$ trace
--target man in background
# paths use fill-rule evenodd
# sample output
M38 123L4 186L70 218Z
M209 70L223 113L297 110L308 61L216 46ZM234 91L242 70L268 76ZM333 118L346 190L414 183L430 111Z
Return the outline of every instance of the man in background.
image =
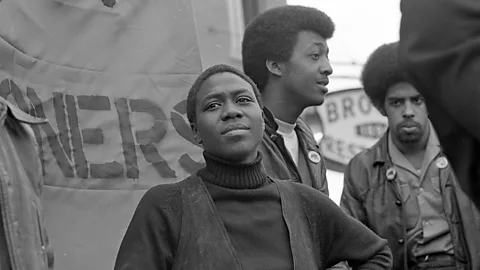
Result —
M457 184L454 173L447 159L444 155L435 132L429 121L427 107L424 98L411 83L403 66L398 62L398 43L390 43L377 48L366 62L362 75L362 81L366 93L380 113L388 118L388 129L383 136L375 145L355 156L349 163L346 170L341 205L346 211L382 237L387 239L394 258L394 269L478 269L480 256L480 227L475 218L478 213L467 196Z
M329 49L326 41L333 36L334 25L331 19L323 12L314 8L301 6L281 6L267 11L261 14L248 25L245 31L242 46L242 58L244 71L255 82L259 89L265 106L263 110L266 126L263 141L260 147L263 157L263 162L268 175L280 179L288 179L308 185L328 195L328 186L326 176L326 167L312 132L308 126L300 117L304 109L311 106L319 106L323 103L332 69L328 56Z

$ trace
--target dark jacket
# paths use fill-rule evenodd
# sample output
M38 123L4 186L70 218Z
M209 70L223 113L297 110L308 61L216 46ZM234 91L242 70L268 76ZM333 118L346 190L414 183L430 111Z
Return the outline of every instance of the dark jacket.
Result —
M267 173L270 177L282 180L290 179L295 182L306 183L305 179L301 179L298 169L285 146L282 136L276 132L278 128L273 115L267 108L264 108L265 131L263 135L263 140L258 149L262 154L264 167ZM311 177L311 186L329 196L325 162L319 150L319 147L313 136L312 132L308 125L300 118L296 122L295 131L299 141L299 154L303 154L307 163L308 171ZM313 153L318 154L319 160L309 158Z
M388 131L384 136L372 147L355 156L349 163L345 172L344 187L341 199L341 207L380 236L387 239L394 258L393 269L405 269L416 264L415 259L409 253L409 248L406 243L406 227L405 223L406 218L402 206L401 194L397 184L397 177L391 180L387 179L387 169L393 166L388 153ZM441 173L440 177L444 180L446 179L442 194L443 196L444 209L449 225L454 247L454 251L458 269L479 269L480 248L480 227L478 215L476 219L472 203L455 183L455 175L448 165ZM463 209L461 214L458 210Z
M176 184L160 185L149 190L140 201L120 247L114 269L119 270L140 269L144 270L195 269L243 269L228 238L228 234L214 203L201 179L194 175ZM311 269L324 269L342 260L350 260L355 269L389 269L391 264L391 254L385 240L380 238L362 224L347 215L331 200L319 192L305 185L283 181L274 180L280 195L282 214L288 229L294 267L298 270Z
M34 124L45 123L43 119L35 118L23 112L0 97L0 206L4 232L2 236L8 250L1 250L2 255L9 254L11 270L40 270L53 269L53 253L48 240L42 211L41 196L43 177L35 139L31 128L28 124Z
M450 161L463 190L470 195L480 210L480 123L478 119L480 112L480 0L401 0L402 17L400 31L400 58L405 65L414 85L425 98L431 120L446 155Z

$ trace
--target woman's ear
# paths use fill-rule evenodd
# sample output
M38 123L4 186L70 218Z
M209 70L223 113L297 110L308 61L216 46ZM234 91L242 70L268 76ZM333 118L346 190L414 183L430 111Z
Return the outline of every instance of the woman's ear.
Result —
M197 129L195 124L191 124L190 126L192 130L194 139L197 144L202 144L203 141L200 136L198 132L198 129Z

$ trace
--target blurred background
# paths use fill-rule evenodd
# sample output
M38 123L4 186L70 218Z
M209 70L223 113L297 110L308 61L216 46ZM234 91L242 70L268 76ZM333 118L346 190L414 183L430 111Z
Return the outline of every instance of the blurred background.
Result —
M400 0L394 0L262 0L258 1L246 0L232 0L226 1L206 0L193 2L200 48L202 66L207 67L217 63L227 63L241 69L241 47L242 35L246 25L258 14L273 7L286 4L310 6L320 9L330 16L336 25L336 29L333 38L328 41L330 52L329 56L334 72L330 78L329 93L324 104L319 107L306 110L303 116L311 127L320 146L328 168L327 175L331 199L339 203L343 185L343 171L350 158L363 149L372 145L379 137L385 128L386 121L371 105L363 92L359 78L362 66L371 52L382 44L399 40Z

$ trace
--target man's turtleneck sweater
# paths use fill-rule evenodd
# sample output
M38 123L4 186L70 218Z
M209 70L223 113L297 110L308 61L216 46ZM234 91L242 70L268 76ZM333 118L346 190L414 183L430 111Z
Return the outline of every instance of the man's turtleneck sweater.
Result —
M293 263L287 227L283 218L279 193L275 184L267 177L262 168L261 161L261 155L257 156L256 160L248 164L233 164L204 153L207 166L196 174L202 178L217 208L236 253L244 269L293 269Z

